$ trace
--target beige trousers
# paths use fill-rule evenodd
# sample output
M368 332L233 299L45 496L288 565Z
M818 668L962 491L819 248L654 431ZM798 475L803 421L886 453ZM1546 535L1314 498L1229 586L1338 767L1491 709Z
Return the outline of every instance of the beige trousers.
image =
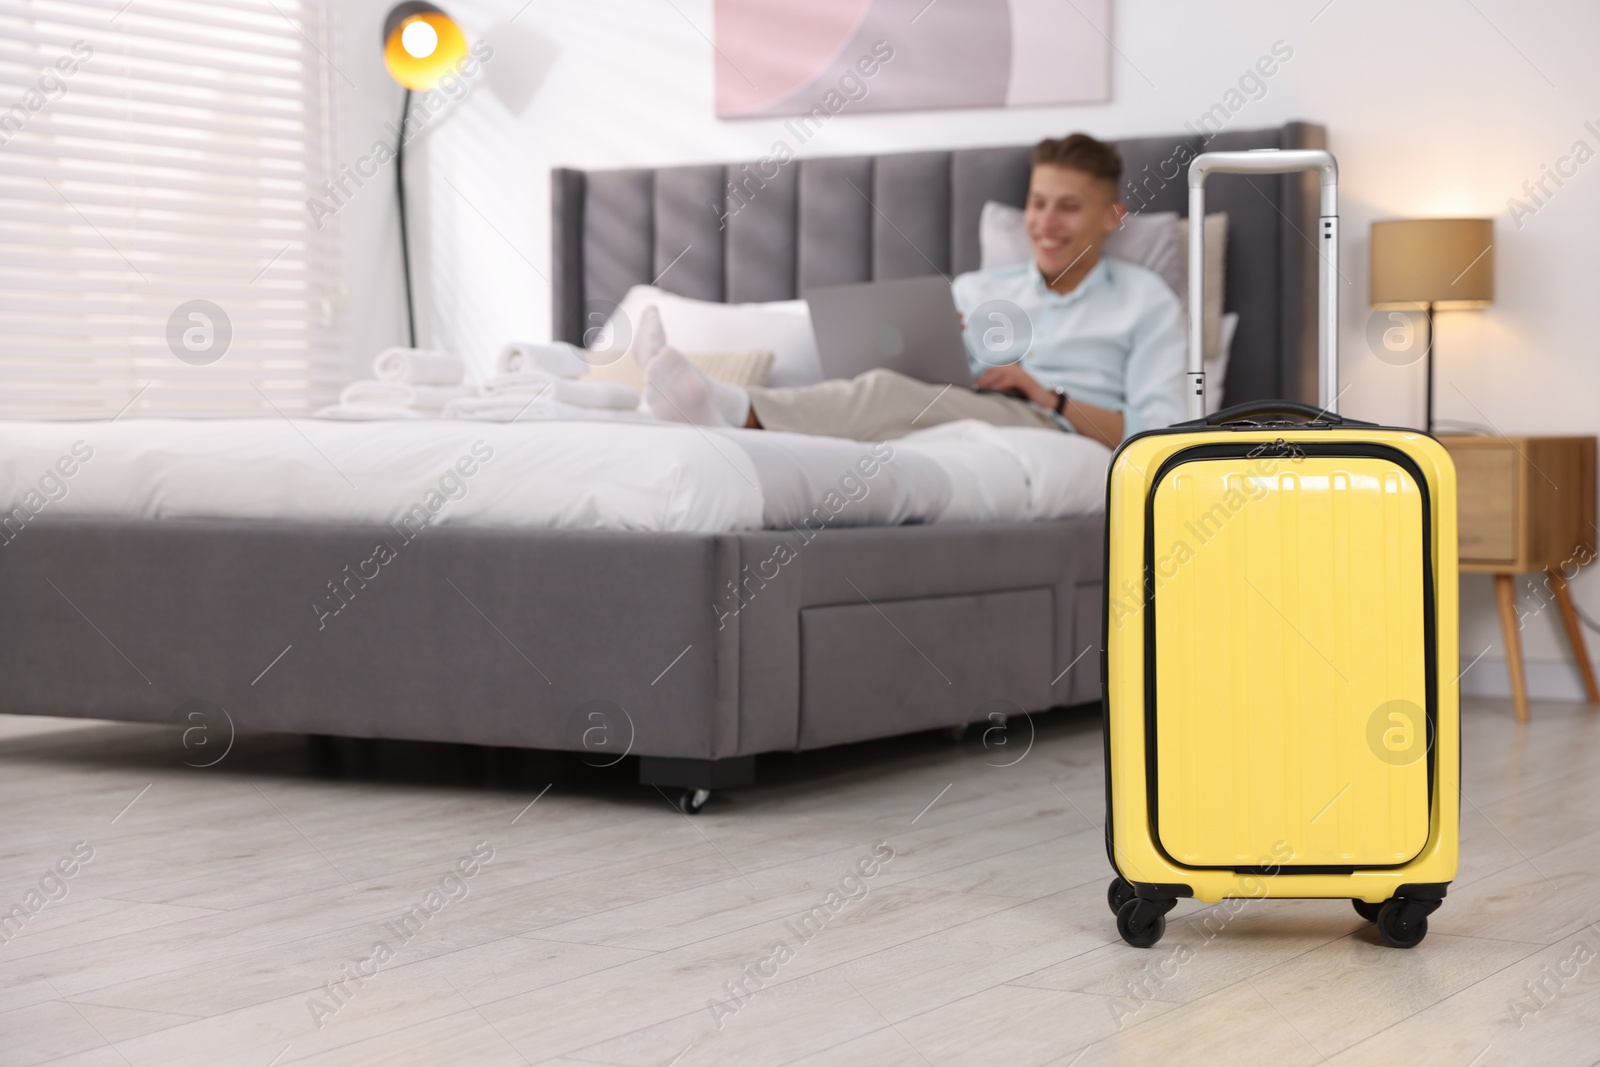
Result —
M875 369L852 379L829 380L815 385L783 388L748 387L751 407L764 429L873 441L900 438L916 430L956 420L975 419L999 426L1057 428L1053 415L1028 402L997 393L980 393L964 387L928 384L889 370Z

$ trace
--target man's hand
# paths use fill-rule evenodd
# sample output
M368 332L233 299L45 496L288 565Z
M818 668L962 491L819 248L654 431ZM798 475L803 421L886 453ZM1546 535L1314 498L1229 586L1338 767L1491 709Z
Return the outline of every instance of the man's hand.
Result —
M1053 412L1057 401L1057 396L1053 390L1043 385L1024 370L1019 363L989 367L977 377L974 384L978 389L998 391L1019 390L1034 404Z
M975 379L974 385L979 389L996 391L1019 390L1034 404L1053 413L1056 408L1057 394L1037 381L1017 364L989 367ZM1122 413L1073 399L1066 407L1064 416L1077 432L1101 441L1112 448L1121 440L1126 423Z

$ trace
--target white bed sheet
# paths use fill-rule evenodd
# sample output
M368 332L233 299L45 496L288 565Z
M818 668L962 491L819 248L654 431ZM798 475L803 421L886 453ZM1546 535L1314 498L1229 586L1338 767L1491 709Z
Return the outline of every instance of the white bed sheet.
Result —
M0 504L8 516L6 540L34 517L75 515L133 518L230 518L415 523L681 532L716 532L791 527L1037 519L1100 511L1109 451L1090 440L1060 432L954 423L878 445L802 435L609 421L539 421L507 425L436 420L355 423L274 419L0 423Z

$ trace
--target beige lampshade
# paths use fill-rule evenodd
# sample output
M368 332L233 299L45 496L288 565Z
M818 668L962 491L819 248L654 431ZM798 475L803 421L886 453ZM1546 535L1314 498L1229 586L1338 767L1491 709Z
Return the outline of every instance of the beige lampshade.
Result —
M1424 218L1372 222L1370 240L1370 302L1374 308L1416 306L1430 303L1442 310L1487 307L1493 300L1493 220L1486 218Z

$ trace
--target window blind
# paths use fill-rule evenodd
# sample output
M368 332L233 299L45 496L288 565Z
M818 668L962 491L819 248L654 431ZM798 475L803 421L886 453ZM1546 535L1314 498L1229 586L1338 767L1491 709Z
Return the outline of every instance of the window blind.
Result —
M331 171L331 50L320 0L0 0L0 418L102 417L118 414L229 415L301 412L330 401L345 377L335 327L336 295L340 290L336 218L314 223L306 205Z

